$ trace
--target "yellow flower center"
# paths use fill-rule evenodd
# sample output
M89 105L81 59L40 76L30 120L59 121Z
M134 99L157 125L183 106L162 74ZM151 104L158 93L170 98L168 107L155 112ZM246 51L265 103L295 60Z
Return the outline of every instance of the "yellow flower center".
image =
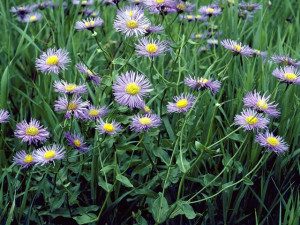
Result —
M162 4L166 1L164 0L154 0L157 2L155 3Z
M207 8L206 12L209 14L210 14L214 13L215 9L211 8Z
M23 162L26 163L30 163L34 160L33 159L32 155L28 154L24 157L24 158Z
M152 53L152 54L157 52L158 48L157 44L153 43L150 43L146 45L146 51L150 53Z
M86 27L94 27L95 23L95 21L87 21L84 23Z
M268 105L266 101L264 100L259 100L256 105L257 105L257 107L261 108L259 109L264 109L264 110L268 109Z
M46 60L46 64L51 66L56 65L59 63L59 59L57 55L53 55L49 56Z
M258 118L254 116L249 116L245 118L247 124L248 123L249 125L253 125L257 123L258 123Z
M188 100L186 99L182 99L178 101L177 100L176 106L179 108L185 108L188 104Z
M198 82L202 84L206 84L208 81L208 79L204 78L200 78L199 80L198 78Z
M272 146L278 146L279 144L279 140L275 137L268 137L266 140L268 144L270 144Z
M74 91L76 89L77 85L73 84L69 84L65 86L65 90L68 92Z
M201 19L203 17L199 14L198 14L194 17L197 19Z
M57 155L56 154L55 150L49 150L44 153L44 158L48 160L53 158Z
M187 15L186 18L190 20L191 20L195 17L192 15Z
M73 110L77 109L77 104L74 102L70 102L68 105L67 109L69 110Z
M87 0L83 0L81 3L82 5L86 5L87 4Z
M296 79L297 77L297 75L293 73L285 73L284 76L285 79L292 81Z
M112 123L106 123L103 125L103 129L107 132L110 133L116 130L115 129L115 128Z
M195 34L195 38L198 38L196 39L201 38L201 34Z
M33 126L28 126L30 127L27 127L25 132L27 136L28 135L31 136L35 136L39 134L39 131L37 127Z
M150 125L152 121L151 120L151 119L147 117L143 117L139 119L140 124L145 125Z
M240 52L242 48L242 46L238 44L237 44L235 45L234 46L234 50L237 50L235 51Z
M88 68L87 73L87 74L91 76L95 74L90 70Z
M151 111L150 107L148 106L144 106L144 111L148 113L149 112Z
M95 109L90 109L89 112L89 116L90 116L94 117L99 115L99 110Z
M34 15L33 15L29 17L29 21L32 22L37 21L37 17Z
M138 27L138 22L135 20L129 20L126 22L126 26L131 29L134 29Z
M135 95L139 93L141 88L135 83L131 83L127 84L127 85L125 89L126 93L130 94L131 95Z
M76 147L80 147L81 145L81 141L79 139L75 139L73 142Z
M182 3L181 3L176 6L179 10L184 11L186 9L186 5Z

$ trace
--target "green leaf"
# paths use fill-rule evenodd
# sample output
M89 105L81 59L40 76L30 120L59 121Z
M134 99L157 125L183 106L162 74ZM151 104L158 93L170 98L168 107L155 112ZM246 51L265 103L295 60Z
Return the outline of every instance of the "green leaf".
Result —
M75 216L74 218L78 224L89 224L93 222L97 219L97 216L95 214L91 213L89 213L79 216Z
M160 191L159 196L153 203L150 207L150 212L151 212L154 219L157 223L163 223L167 218L167 214L169 210L169 206L167 201L166 199Z
M251 179L247 178L249 177L244 177L243 180L244 184L249 185L253 185L254 184Z
M196 216L196 212L195 214L194 210L191 205L186 202L182 201L178 201L178 202L174 204L176 204L175 208L170 216L170 218L174 218L179 215L184 215L189 219L194 219Z
M134 187L128 178L120 174L117 174L116 179L126 186L127 187Z
M180 170L184 173L186 173L190 167L190 163L186 160L186 158L182 156L183 157L178 157L176 161L176 163L179 167Z

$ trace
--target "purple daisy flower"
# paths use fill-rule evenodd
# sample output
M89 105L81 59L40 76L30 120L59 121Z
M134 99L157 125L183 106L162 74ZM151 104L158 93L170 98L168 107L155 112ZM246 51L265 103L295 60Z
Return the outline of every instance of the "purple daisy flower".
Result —
M159 25L158 26L154 26L150 25L149 27L145 27L146 32L145 36L146 34L146 36L151 34L154 33L161 33L164 29L164 27Z
M137 132L141 132L150 130L152 128L160 127L161 121L160 117L155 114L142 114L144 115L139 114L134 116L133 116L130 127L132 131Z
M143 16L144 14L144 12L142 8L137 6L126 6L122 8L117 11L117 15L121 16L122 17L131 17L133 18L137 16Z
M93 5L94 4L94 0L72 0L73 5L89 6Z
M195 16L191 14L186 14L188 15L181 15L178 17L182 20L187 20L189 22L195 21Z
M282 153L288 150L288 146L281 136L276 136L268 131L264 132L266 133L261 133L257 134L255 139L261 146L266 148L270 151L272 151L278 153Z
M144 38L143 38L139 40L135 47L136 47L136 51L138 55L149 57L153 58L163 54L167 51L168 51L168 44L166 41L162 41Z
M216 94L220 88L221 87L221 83L218 81L213 81L213 80L201 77L193 77L189 76L184 79L184 83L188 86L193 89L199 90L203 90L208 89L214 94Z
M221 45L222 45L227 49L236 54L239 54L243 56L251 56L253 55L253 51L250 47L239 42L233 41L235 40L226 39L222 41L221 40Z
M11 8L10 11L12 13L18 16L19 17L23 18L26 14L33 12L36 9L30 5L24 5L22 6L16 6Z
M286 55L275 55L271 57L271 60L276 63L279 64L283 65L284 66L290 66L299 67L300 65L300 61L298 61L295 59L293 59Z
M148 8L150 12L155 13L160 13L162 14L176 12L175 6L175 2L172 0L144 0L144 5Z
M97 18L89 18L85 20L79 21L78 20L75 24L75 29L78 30L88 30L92 31L93 30L97 27L101 27L103 24L103 20L99 17L95 17Z
M73 83L68 83L64 81L55 81L54 84L55 91L59 93L66 94L82 94L87 92L87 90L86 85L77 85Z
M110 122L105 121L105 122L101 119L100 118L100 122L96 127L96 129L102 134L114 135L115 134L122 130L120 123L114 121Z
M101 79L98 74L94 72L89 69L88 68L87 66L82 63L78 63L77 65L76 63L76 67L79 72L86 75L90 81L91 81L97 85L99 85L101 83Z
M195 14L194 17L196 21L206 21L208 18L208 16L199 14Z
M27 23L36 22L41 20L42 18L42 14L37 12L35 12L27 14L23 17L18 17L18 19L20 22Z
M300 83L300 73L295 67L291 66L287 66L287 67L280 68L276 68L272 73L272 75L279 79L282 82L289 84L295 84L299 85Z
M76 118L79 119L86 119L86 115L87 107L89 106L89 102L83 102L81 99L81 97L75 96L73 96L73 98L69 100L68 99L66 96L62 96L57 100L55 102L54 108L55 106L55 111L60 112L64 112L66 113L65 116L66 119L70 119L72 115Z
M50 146L46 146L36 150L33 153L34 162L38 165L44 165L48 163L52 162L56 160L60 160L64 158L64 156L65 152L63 147L55 144L54 144Z
M91 9L87 9L87 8L82 11L82 12L84 16L89 17L96 18L100 16L100 13L98 11Z
M108 108L106 106L102 107L90 105L88 108L88 110L86 112L86 118L89 120L96 120L101 118L107 115L108 113Z
M66 140L67 138L68 144L68 145L77 150L84 153L88 151L89 149L89 148L85 142L82 136L78 134L71 134L70 132L66 132L65 135Z
M114 22L114 27L117 31L122 33L127 37L144 35L146 33L146 29L145 28L149 27L151 24L149 20L145 17L143 13L139 12L134 15L136 16L128 16L125 14L118 14Z
M70 61L68 54L68 52L62 49L49 49L45 52L43 52L41 56L36 61L36 66L38 70L44 73L53 73L57 74L61 71L66 69L67 65Z
M213 4L209 5L200 7L199 12L202 15L208 16L208 17L220 15L222 13L222 9L217 5L216 4Z
M259 112L262 112L267 114L271 116L277 117L281 114L280 113L277 109L277 104L274 104L274 102L270 102L270 96L264 95L266 94L261 95L257 92L256 91L246 94L246 95L243 100L245 106L253 109Z
M16 137L21 139L23 143L24 142L28 142L28 144L32 144L32 143L36 144L39 142L45 142L48 137L49 137L49 133L46 128L43 127L38 120L32 118L28 124L25 120L21 122L16 125L16 129L14 133Z
M129 0L129 1L131 4L140 5L143 3L143 0Z
M3 109L0 109L0 124L5 123L7 123L9 118L9 116L10 116L8 111Z
M254 56L259 56L263 59L266 59L268 54L267 53L266 51L262 51L255 49L253 49L253 52Z
M253 3L241 2L241 4L240 2L238 6L239 8L239 9L254 13L255 12L261 9L262 7L262 5L258 3Z
M174 5L177 12L177 13L181 13L188 12L188 13L193 11L195 7L195 5L185 1L179 0L177 0L175 4Z
M183 94L182 92L182 94L173 98L175 102L176 103L169 102L167 106L167 111L170 113L183 113L189 111L193 105L195 101L195 97L191 94Z
M38 9L43 10L47 8L54 8L58 6L58 4L54 3L55 2L48 0L50 1L45 1L37 4Z
M140 106L143 102L143 97L147 96L149 92L151 92L152 91L150 82L149 81L144 75L130 71L119 76L116 81L113 85L113 93L115 97L115 99L119 104L128 106L131 108L135 108Z
M152 110L151 109L150 107L145 104L145 102L144 102L138 107L144 112L142 113L150 114Z
M18 152L14 155L13 160L13 162L17 165L19 165L25 168L30 166L34 163L34 159L32 155L31 154L27 154L24 150L22 150Z
M267 128L268 122L269 124L269 119L263 117L262 115L251 109L244 109L241 114L235 116L234 120L236 125L239 125L247 131L252 130L263 129Z

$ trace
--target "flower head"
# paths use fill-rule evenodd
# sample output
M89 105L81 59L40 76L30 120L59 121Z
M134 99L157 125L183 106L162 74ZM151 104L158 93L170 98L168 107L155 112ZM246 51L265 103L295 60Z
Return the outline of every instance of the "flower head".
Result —
M92 17L81 21L77 21L75 24L75 29L78 30L93 30L97 27L101 27L103 23L103 21L100 17L92 18Z
M248 131L251 130L263 129L267 128L268 122L269 124L269 119L263 117L262 115L251 109L244 109L241 114L235 116L234 120L236 125L238 125Z
M113 85L113 91L115 98L115 99L119 104L128 106L131 108L135 108L140 106L143 102L143 97L147 96L150 91L152 91L150 82L149 81L144 75L129 71L119 76L116 81Z
M176 12L175 6L175 2L172 0L146 0L143 2L146 7L151 11L149 12L156 13L164 14L167 13Z
M93 5L94 4L94 0L72 0L73 5L89 6Z
M247 94L246 95L243 100L245 106L253 109L261 113L262 112L268 114L268 115L276 117L280 115L280 113L277 109L277 104L274 104L274 102L270 102L270 96L268 96L265 94L261 95L258 92L254 91L255 92L250 92Z
M70 132L66 132L65 135L66 140L67 138L68 144L68 145L77 150L81 152L86 152L90 149L89 148L85 142L82 136L78 134L71 134Z
M96 120L101 118L107 115L108 111L108 108L106 106L102 107L90 105L87 110L86 113L87 114L86 117L88 120Z
M154 33L161 33L164 29L164 27L160 25L156 26L155 26L149 25L151 26L145 27L146 32L145 36L146 34L146 36L151 34Z
M239 54L243 56L251 56L253 55L253 51L250 47L239 42L233 41L235 40L226 39L222 41L221 40L221 45L222 45L227 49L236 54Z
M121 16L122 17L128 17L135 18L137 16L143 16L144 14L144 12L142 8L137 6L126 6L122 8L117 11L117 15Z
M271 58L272 61L278 64L280 64L284 66L292 66L296 67L300 66L300 61L298 61L295 59L288 57L290 56L284 55L273 55Z
M82 12L84 16L89 17L96 18L100 16L100 15L99 11L93 10L94 9L85 8Z
M96 129L102 134L104 134L113 135L117 133L121 130L121 126L120 123L114 121L110 122L105 121L105 122L101 119L100 118L100 122L96 127Z
M42 18L42 14L37 12L33 12L28 14L27 14L23 17L18 17L18 19L20 22L29 23L40 21Z
M211 79L209 79L201 77L193 77L189 76L184 79L184 83L188 86L192 88L192 89L201 90L209 89L213 94L217 93L221 86L221 84L218 80L214 81Z
M33 153L34 162L39 165L43 165L54 161L63 159L64 157L65 152L63 147L55 144L54 144L50 146L46 146L36 150Z
M55 81L54 84L55 91L59 93L66 94L82 94L87 92L87 90L86 85L77 85L73 83L68 83L64 81Z
M148 57L155 57L161 55L167 51L168 49L168 43L164 41L155 40L151 39L143 38L138 41L138 44L136 44L136 48L137 54Z
M0 124L5 123L7 123L9 118L9 116L10 116L8 111L3 109L0 109Z
M34 159L32 155L33 154L28 154L23 150L22 150L18 152L14 155L13 160L14 163L21 166L25 168L28 167L34 163Z
M65 96L61 96L63 97L59 97L59 99L55 101L54 108L55 106L55 111L60 112L65 112L65 118L70 119L72 115L76 118L79 119L86 119L86 115L87 107L89 106L89 102L83 102L81 99L81 97L75 96L73 96L69 101L68 98Z
M222 12L221 8L217 5L213 4L211 5L209 5L200 7L199 12L202 15L208 16L208 17L220 15Z
M264 132L266 133L260 133L256 135L256 142L258 142L261 146L266 148L270 151L272 151L278 153L282 153L288 150L288 146L281 136L276 136L268 131Z
M88 79L89 80L96 84L97 85L99 85L101 81L101 77L96 73L89 69L88 68L87 66L82 63L78 63L77 65L76 63L76 67L79 72L86 75Z
M12 13L22 18L27 14L33 12L35 9L36 8L30 5L24 5L22 6L16 6L11 8L10 11Z
M191 12L194 10L195 6L195 5L185 1L179 0L177 0L175 4L174 3L174 7L178 13Z
M253 3L241 2L241 4L240 2L238 6L239 8L239 9L247 11L253 13L261 9L262 7L262 5L258 3Z
M155 114L139 114L134 116L133 116L130 127L132 131L137 132L142 132L147 131L152 128L155 128L159 126L161 122L161 119Z
M193 105L195 101L195 97L191 94L182 94L178 96L176 96L173 98L175 102L176 103L170 102L168 103L167 108L168 112L171 113L175 112L178 113L183 113L189 111Z
M49 49L45 52L43 52L41 56L36 61L36 66L38 70L44 73L53 73L57 74L61 71L66 69L67 65L70 61L68 54L68 52L62 49Z
M300 84L300 73L295 67L291 66L285 66L287 67L280 68L276 68L272 73L272 75L279 79L282 82L289 84Z
M17 124L16 127L15 133L14 133L16 137L21 139L23 143L24 142L28 142L28 144L36 144L39 142L45 142L48 137L49 137L49 133L46 128L43 127L38 120L32 118L28 124L25 120Z

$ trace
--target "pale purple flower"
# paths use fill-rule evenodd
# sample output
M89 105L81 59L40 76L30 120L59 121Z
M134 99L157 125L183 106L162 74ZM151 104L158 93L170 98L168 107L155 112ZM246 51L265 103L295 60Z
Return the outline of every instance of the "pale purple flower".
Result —
M148 8L150 12L155 13L160 13L162 14L167 13L176 12L176 9L174 8L175 4L176 3L172 0L144 0L144 5Z
M73 5L89 6L93 5L94 4L94 0L72 0Z
M0 109L0 124L5 123L7 123L9 118L9 116L10 116L8 111L3 109Z
M31 119L29 123L24 120L16 125L16 129L14 133L16 137L22 140L22 142L28 142L28 144L36 144L39 142L43 143L44 142L46 141L49 136L49 133L46 128L43 127L38 120L34 119Z
M77 150L83 153L87 152L89 150L89 146L84 142L84 138L81 135L77 134L71 134L70 132L66 132L65 135L66 140L67 138L68 144L68 145Z
M42 14L37 12L35 12L27 14L23 17L18 17L18 20L21 22L26 23L30 23L40 21L42 18Z
M143 0L130 0L128 1L132 4L139 5L143 4Z
M262 115L251 109L244 109L241 113L241 114L235 116L234 121L235 124L242 127L243 129L247 131L251 130L266 129L269 122L269 120L268 118L264 118Z
M34 151L32 155L33 155L34 161L37 165L44 165L48 163L54 162L56 160L60 160L64 158L65 152L64 148L63 147L59 145L54 144L50 146L45 146L41 148Z
M183 94L182 92L182 94L173 98L175 102L169 102L167 106L167 111L170 113L184 113L190 110L193 105L195 102L195 97L191 94Z
M222 9L217 5L213 4L214 5L209 5L200 7L199 12L202 15L208 16L208 17L220 15L222 13Z
M70 61L68 54L68 52L62 49L56 49L52 48L54 49L49 49L45 52L43 52L41 56L36 61L36 68L40 71L44 73L53 73L57 74L61 71L65 70L67 66Z
M123 14L118 14L114 22L114 27L117 31L122 33L127 37L144 35L146 32L146 28L150 26L151 24L149 20L145 17L143 13L138 12L138 13L135 14L135 16L128 16L122 13Z
M117 16L124 17L128 17L135 18L137 16L144 16L144 12L142 8L137 6L133 6L135 5L131 6L126 6L122 8L117 11Z
M259 112L262 112L267 114L271 116L277 117L281 114L280 113L277 109L277 104L273 103L275 102L270 102L270 97L272 96L267 96L266 94L260 95L260 93L255 91L247 93L243 100L244 102L245 107L248 107L253 109Z
M153 33L162 33L160 32L164 31L164 27L160 25L157 26L151 25L149 27L145 27L146 33L145 35L149 35Z
M283 153L288 150L289 147L283 139L282 137L278 136L276 136L272 133L268 131L264 132L266 133L261 133L257 134L255 140L263 147L267 148L267 150L272 151L279 154L282 153Z
M163 54L167 51L168 51L168 43L165 41L156 40L152 39L143 38L139 40L135 47L136 47L136 51L138 55L149 57L151 58L156 57Z
M28 154L23 150L22 150L18 152L13 156L13 162L17 165L19 165L25 168L26 168L32 165L33 163L34 165L34 159L32 155L33 154Z
M87 90L86 85L77 85L73 83L68 83L64 81L55 81L54 84L55 91L59 93L66 94L82 94L87 92Z
M179 0L177 0L175 4L174 2L174 7L178 13L181 13L188 12L188 13L193 11L195 7L195 5L190 3L190 2Z
M96 84L97 85L99 85L101 82L101 77L96 73L91 70L85 65L83 63L80 63L76 64L76 67L79 72L86 75L88 79L89 80Z
M54 8L58 6L58 4L57 4L52 1L48 0L49 1L45 1L37 4L38 9L43 10L47 8Z
M300 61L298 61L295 59L288 57L290 56L284 55L273 55L271 58L272 61L278 64L280 64L284 66L290 66L299 67L300 65Z
M61 96L63 97L59 97L59 99L55 101L54 107L56 112L65 112L65 117L66 119L70 119L72 115L76 118L79 119L86 119L86 115L87 107L89 106L89 102L85 101L83 102L81 98L82 97L74 96L72 98L68 100L67 96Z
M266 59L268 54L266 51L262 51L255 49L253 49L253 52L254 56L259 56L263 59Z
M243 56L252 56L254 54L252 49L248 46L236 41L228 39L224 39L226 40L221 41L221 45L222 45L227 49L236 54L239 54Z
M221 83L219 81L205 78L203 77L195 77L189 76L184 79L184 83L188 86L193 89L199 90L203 90L208 89L214 94L216 94L220 88L221 87Z
M117 122L113 120L112 122L103 121L101 118L99 123L96 127L97 130L102 134L114 135L115 134L121 131L122 127L121 127L120 123Z
M107 115L108 113L108 108L105 106L103 107L90 105L87 110L86 113L86 118L89 120L96 120L101 118Z
M262 7L262 5L258 3L242 2L238 4L239 9L254 13L255 12L261 9Z
M140 106L143 102L143 97L147 96L149 92L151 92L152 91L150 82L149 81L144 75L130 71L119 76L116 81L113 85L113 93L115 97L115 99L119 104L128 106L131 108L135 108Z
M300 71L295 68L296 67L291 66L287 66L287 67L280 68L276 68L272 73L272 75L279 79L282 82L289 84L295 84L299 85L300 83Z
M103 23L103 20L99 17L95 17L97 18L91 18L85 19L81 21L77 21L75 24L75 29L78 30L88 30L92 31L93 30L97 27L101 27Z
M27 14L33 12L35 9L36 8L31 5L24 5L22 6L15 6L10 9L10 12L22 18Z
M185 14L187 15L183 14L178 17L182 20L187 20L189 22L195 21L196 20L195 15L189 14Z
M84 16L89 17L96 18L100 16L100 13L98 11L91 9L85 8L82 12Z
M139 114L132 117L132 118L130 127L132 131L137 132L142 132L150 130L152 128L160 127L161 121L160 117L155 114Z

